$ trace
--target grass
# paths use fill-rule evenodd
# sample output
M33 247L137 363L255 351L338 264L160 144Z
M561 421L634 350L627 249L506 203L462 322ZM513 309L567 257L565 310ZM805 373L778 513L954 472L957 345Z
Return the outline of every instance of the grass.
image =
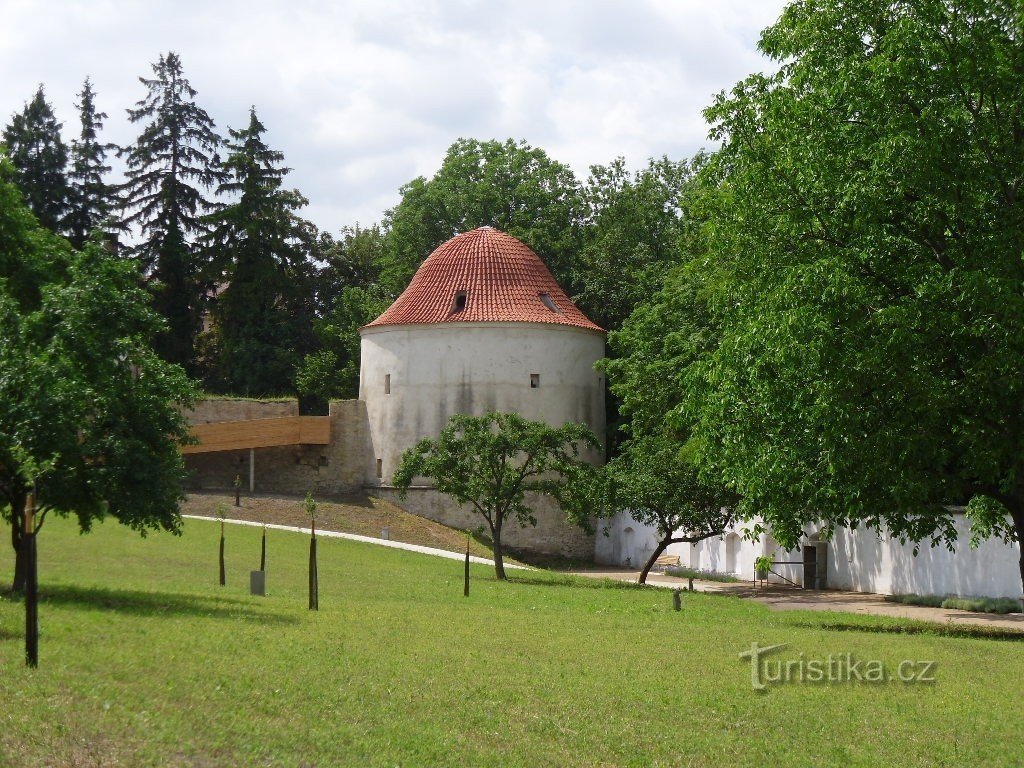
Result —
M889 602L912 605L977 612L1000 614L1016 613L1021 611L1021 604L1019 600L1007 598L965 597L930 595L920 595L912 593L899 595L886 595L885 600Z
M258 563L259 529L228 528L228 586L217 586L217 524L189 519L183 537L152 535L144 539L109 522L83 538L69 522L52 518L40 536L42 666L31 672L22 665L22 604L0 599L0 765L52 765L587 766L823 766L1019 764L1020 724L1016 709L1024 666L1024 643L977 631L949 638L940 627L888 618L811 612L777 612L740 598L688 593L683 612L673 612L669 591L540 572L518 573L512 583L497 583L486 566L474 566L471 597L462 598L461 563L336 539L320 539L320 612L305 610L307 536L271 531L268 535L268 598L247 595L247 571ZM736 656L753 642L790 644L774 658L797 659L848 653L894 666L902 659L936 661L935 684L779 685L762 694L751 690L749 665ZM11 552L0 547L0 575L11 572Z

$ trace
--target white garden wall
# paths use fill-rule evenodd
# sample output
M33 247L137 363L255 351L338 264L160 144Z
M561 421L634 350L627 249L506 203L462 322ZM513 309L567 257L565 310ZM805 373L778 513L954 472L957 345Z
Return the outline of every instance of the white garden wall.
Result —
M955 513L959 542L955 552L923 545L917 557L913 556L913 546L863 528L838 530L828 545L828 587L833 588L887 594L909 593L964 596L1019 597L1022 592L1019 564L1019 545L1008 545L996 540L986 540L976 550L969 547L969 522L963 514ZM667 553L679 556L682 565L702 570L733 574L747 580L752 580L754 558L764 553L778 560L801 561L800 551L785 552L768 536L752 542L734 531L724 537L716 537L695 545L681 544L671 546ZM634 521L627 513L621 513L599 527L595 545L595 559L600 563L640 568L657 544L655 530ZM801 583L802 565L775 568L790 580ZM808 530L809 540L816 540L816 530Z

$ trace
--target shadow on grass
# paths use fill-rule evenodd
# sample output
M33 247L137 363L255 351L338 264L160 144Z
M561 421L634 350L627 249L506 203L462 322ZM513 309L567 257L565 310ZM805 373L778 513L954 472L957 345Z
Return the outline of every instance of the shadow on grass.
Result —
M1004 640L1024 642L1024 632L998 627L957 623L946 623L915 621L901 621L872 624L841 620L824 620L808 617L807 618L791 619L784 622L787 626L841 632L856 632L911 635L924 634L947 637Z
M62 605L93 608L138 616L187 616L251 621L272 624L296 624L297 618L254 609L253 605L247 601L231 598L214 598L188 594L111 589L96 587L82 587L70 585L46 585L40 588L40 601L42 605Z

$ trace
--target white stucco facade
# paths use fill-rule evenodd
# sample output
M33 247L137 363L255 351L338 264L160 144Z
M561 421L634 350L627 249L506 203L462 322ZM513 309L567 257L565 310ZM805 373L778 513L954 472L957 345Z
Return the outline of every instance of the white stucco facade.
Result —
M481 415L490 411L509 412L556 426L569 422L583 423L603 440L605 428L604 376L593 367L604 355L604 334L598 331L557 324L501 322L445 323L373 326L362 329L361 351L360 398L366 403L371 448L366 469L367 484L388 485L403 452L424 437L437 437L453 414Z
M954 552L950 552L943 546L931 548L925 542L915 557L912 545L862 527L837 530L831 540L823 544L827 554L827 584L829 588L886 594L909 594L1003 597L1019 598L1022 590L1019 566L1020 550L1017 544L1008 545L998 540L983 541L976 550L970 547L970 525L965 515L957 512L954 517L960 540ZM678 556L682 566L710 572L730 574L746 580L753 580L755 558L763 554L781 561L802 561L800 551L784 551L769 535L748 541L741 524L722 537L714 537L697 544L674 544L665 553ZM599 527L595 543L595 559L601 563L640 568L655 548L657 535L654 529L636 522L626 513L620 513ZM775 567L776 571L798 584L802 583L802 565ZM807 529L809 543L819 543L816 530Z

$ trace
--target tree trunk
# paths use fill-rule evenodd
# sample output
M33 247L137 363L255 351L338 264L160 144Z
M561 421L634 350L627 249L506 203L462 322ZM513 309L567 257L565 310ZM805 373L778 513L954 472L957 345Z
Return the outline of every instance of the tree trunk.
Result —
M645 584L649 573L654 564L671 542L671 538L667 538L660 541L658 545L646 563L638 579L638 584Z
M499 514L496 524L491 524L491 529L493 549L493 557L495 566L496 578L500 580L507 580L503 563L503 551L501 541L501 534L502 520Z
M12 591L19 594L24 592L26 584L27 572L27 565L23 551L22 543L24 523L24 512L26 499L25 495L17 495L14 500L12 506L12 544L15 554L15 566L12 587Z

